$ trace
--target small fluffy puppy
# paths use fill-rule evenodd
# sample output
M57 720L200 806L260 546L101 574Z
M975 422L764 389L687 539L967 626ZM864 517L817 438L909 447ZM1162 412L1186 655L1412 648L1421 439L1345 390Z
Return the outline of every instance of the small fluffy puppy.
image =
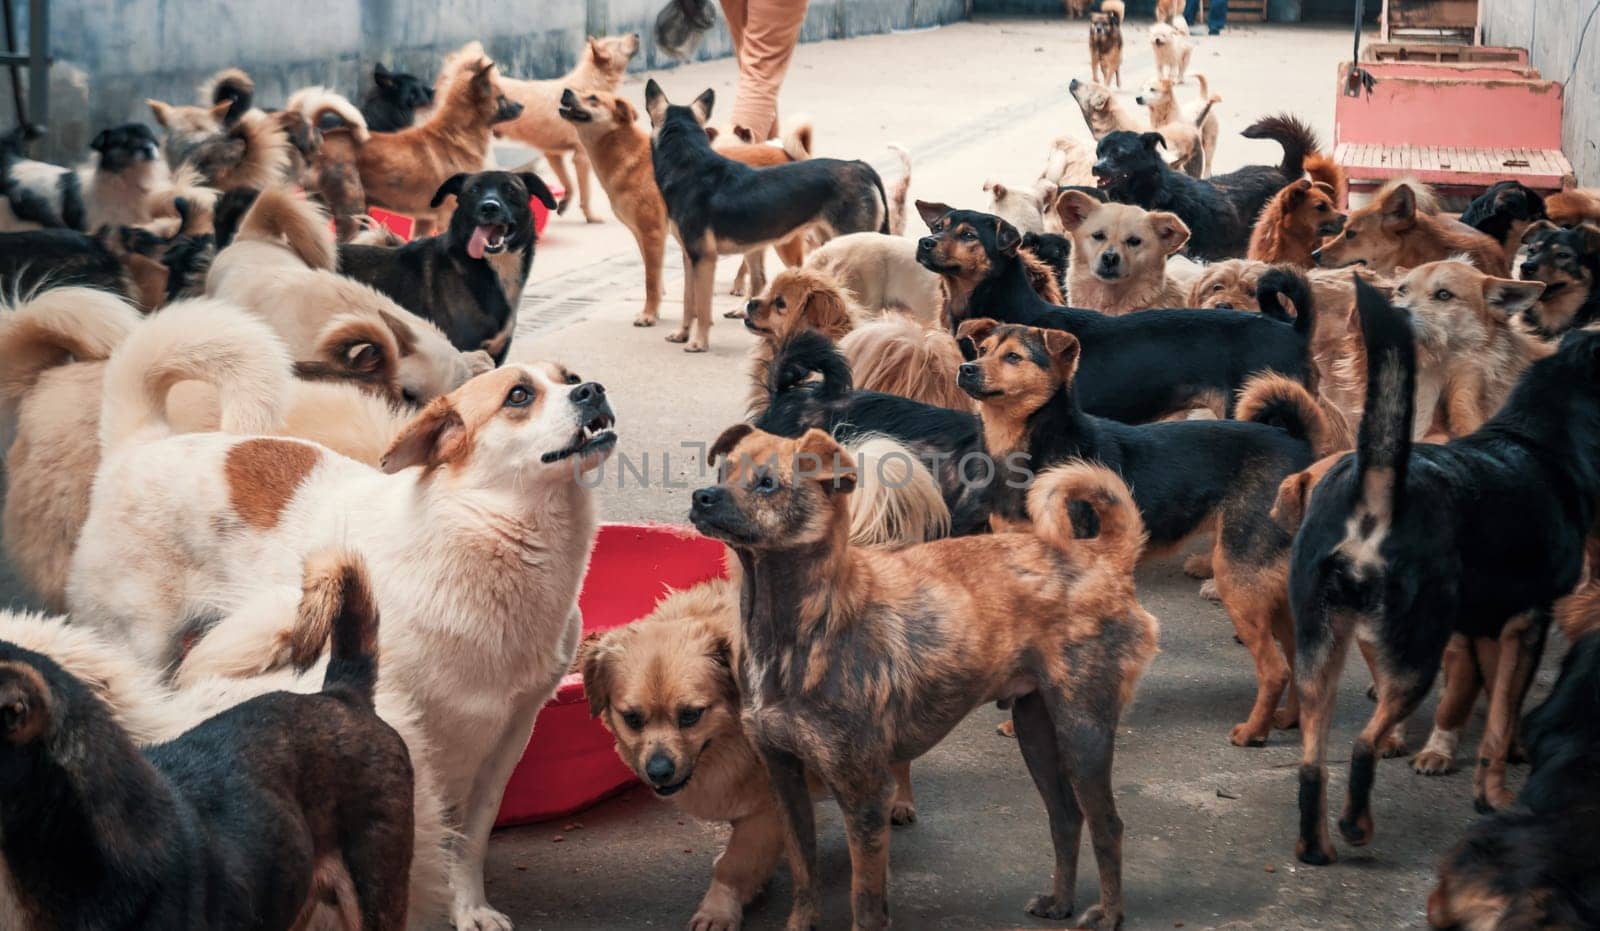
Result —
M1185 79L1194 47L1186 30L1180 30L1167 22L1159 21L1150 28L1150 40L1156 65L1158 79L1172 79L1181 84Z
M1544 198L1536 191L1516 181L1507 180L1495 183L1470 202L1460 216L1462 222L1496 239L1508 256L1514 255L1522 242L1524 233L1531 224L1547 219Z
M84 232L96 230L105 225L136 226L152 220L149 210L150 197L171 186L171 174L160 158L155 137L147 126L131 123L100 131L91 142L92 157L82 167L70 169L26 158L22 154L21 130L13 132L0 146L0 208L0 231L19 231L46 228L66 228Z
M1312 255L1324 240L1337 235L1343 229L1345 218L1339 211L1334 188L1326 183L1303 177L1283 188L1264 208L1253 229L1247 254L1249 260L1271 263L1284 263L1309 268L1313 263Z
M943 285L938 275L922 266L916 259L916 240L873 232L859 232L832 239L808 255L804 267L829 275L849 292L855 303L867 312L903 311L926 325L937 324L943 304Z
M602 218L591 205L590 160L573 127L558 112L566 88L581 94L589 92L614 93L640 45L638 33L627 35L588 39L574 68L560 78L545 80L524 80L502 77L499 83L506 97L522 106L520 115L494 127L495 136L514 140L541 151L564 191L557 207L558 214L564 214L576 190L580 208L587 222L600 222ZM573 156L575 176L567 171L567 155Z
M1413 179L1399 179L1384 186L1369 203L1348 213L1342 232L1312 252L1312 258L1323 267L1338 268L1358 264L1384 275L1395 268L1408 268L1465 254L1484 272L1503 277L1510 275L1510 259L1495 239L1439 212L1432 192Z
M1123 3L1109 1L1102 4L1102 11L1090 14L1089 45L1091 64L1091 75L1094 80L1108 85L1114 82L1120 90L1121 84L1120 75L1123 53L1123 39L1121 31Z
M240 68L225 68L211 75L197 88L199 104L190 105L166 103L155 99L147 99L146 104L165 133L161 149L171 168L176 169L186 162L199 144L236 124L253 107L255 88L253 79Z
M1057 212L1073 243L1067 292L1072 306L1093 309L1109 315L1119 315L1145 309L1179 307L1184 304L1185 290L1167 276L1167 258L1182 248L1189 238L1189 229L1175 214L1123 204L1104 204L1081 192L1065 191L1058 200Z
M791 268L777 274L764 294L747 301L744 326L761 337L769 349L800 329L814 329L835 343L853 328L863 314L838 283L824 272L807 268Z

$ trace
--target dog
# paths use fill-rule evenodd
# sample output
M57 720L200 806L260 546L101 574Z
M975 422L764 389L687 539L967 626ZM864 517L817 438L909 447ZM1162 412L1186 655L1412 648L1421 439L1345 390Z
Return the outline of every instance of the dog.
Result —
M1150 40L1155 61L1158 79L1171 79L1183 84L1194 48L1186 29L1182 30L1166 22L1159 21L1150 27Z
M1189 238L1189 230L1175 213L1149 211L1126 204L1104 204L1081 192L1065 191L1057 202L1058 216L1072 238L1071 261L1067 292L1073 305L1115 316L1148 309L1182 306L1186 291L1167 277L1167 258L1180 250Z
M367 559L383 620L384 680L417 703L429 749L411 748L434 774L460 840L460 859L451 872L456 928L503 928L509 921L487 904L483 889L483 856L505 783L528 741L534 719L573 660L582 626L575 603L596 527L591 490L578 478L603 464L617 441L604 388L554 364L508 365L485 373L432 403L406 425L374 469L303 441L236 433L174 435L136 357L107 365L101 463L91 507L69 574L68 603L75 622L119 637L145 662L166 667L183 655L172 677L180 685L200 676L253 676L283 665L300 586L298 562L334 541ZM273 422L272 398L224 397L224 403L252 405L255 422ZM136 569L125 558L128 545L152 555ZM165 519L134 515L155 505ZM218 492L204 501L193 497L196 487ZM217 621L186 622L201 614Z
M1179 0L1157 0L1155 15L1156 22L1176 25L1175 20L1180 22L1183 20Z
M1408 717L1429 690L1452 633L1499 639L1501 652L1474 778L1474 798L1480 810L1502 809L1512 801L1505 784L1506 757L1513 723L1543 643L1552 603L1573 589L1582 576L1585 538L1594 520L1593 420L1600 411L1592 377L1600 333L1570 333L1555 354L1530 365L1503 408L1478 431L1440 446L1411 444L1416 354L1407 318L1358 279L1358 306L1368 359L1366 405L1355 452L1331 468L1311 499L1290 560L1289 590L1296 631L1302 734L1298 859L1318 866L1334 861L1324 810L1326 736L1341 662L1350 638L1358 633L1378 654L1378 707L1352 749L1349 797L1339 825L1347 841L1362 846L1374 836L1370 802L1377 739Z
M0 818L8 851L30 851L7 856L11 883L24 910L35 920L52 926L299 927L327 901L351 927L404 929L413 833L412 768L403 739L374 713L378 614L359 560L343 572L328 668L319 694L266 694L213 717L174 740L140 752L92 689L43 655L0 641L0 780L5 789ZM195 875L226 875L227 883L195 883ZM80 827L62 832L57 817Z
M1165 142L1159 133L1112 132L1099 141L1094 171L1099 183L1111 200L1176 213L1192 231L1187 254L1196 259L1216 260L1239 256L1245 252L1254 218L1277 191L1301 176L1307 157L1320 150L1315 134L1300 121L1285 114L1262 119L1242 131L1245 138L1266 138L1280 142L1284 156L1280 166L1251 166L1202 181L1172 170L1157 151Z
M86 287L95 288L133 300L138 300L144 296L131 270L113 245L116 237L109 228L102 234L92 236L68 229L41 229L32 231L0 233L0 294L33 294L50 288L65 287Z
M1062 294L1066 293L1070 271L1073 245L1072 240L1066 236L1056 233L1025 233L1019 246L1019 255L1026 254L1032 256L1048 268ZM1051 214L1058 214L1058 210L1053 209Z
M244 85L250 78L234 69L214 77L221 100L209 106L170 105L154 99L146 101L157 123L165 129L164 152L173 171L194 170L206 185L221 191L264 188L271 185L298 181L295 144L290 130L310 132L310 125L299 125L293 113L269 113L247 107L240 113L239 100L246 99ZM301 142L310 146L309 138Z
M1116 3L1114 7L1103 3L1101 11L1090 14L1089 47L1091 66L1091 76L1094 81L1110 85L1114 81L1117 87L1121 87L1120 74L1123 52L1123 40L1121 32L1122 14L1120 10L1122 3Z
M1083 348L1076 385L1079 405L1089 414L1129 423L1147 422L1205 405L1224 417L1231 410L1235 393L1253 375L1269 369L1301 381L1313 375L1308 354L1314 314L1300 313L1292 323L1255 314L1225 314L1195 310L1157 310L1117 317L1052 304L1038 297L1017 258L1020 237L1014 228L993 216L920 201L916 204L931 233L919 241L919 261L942 276L948 293L947 316L951 329L972 318L987 317L1003 322L1072 332Z
M1063 0L1064 6L1067 14L1075 19L1079 19L1083 18L1087 11L1089 6L1089 0Z
M1544 221L1531 224L1523 235L1521 260L1517 270L1519 279L1544 283L1544 290L1539 301L1523 313L1522 321L1541 336L1552 338L1600 319L1600 226L1585 224L1565 230Z
M1313 260L1325 267L1336 268L1359 264L1382 273L1466 254L1481 271L1501 278L1510 276L1510 259L1495 239L1437 211L1432 194L1410 179L1400 179L1384 185L1369 203L1349 212L1341 232L1312 253Z
M15 130L0 142L0 192L5 196L0 215L0 231L11 232L61 227L81 232L96 231L106 225L138 225L151 219L147 203L152 194L171 185L171 174L160 158L154 134L143 124L131 123L100 131L89 144L93 154L88 164L73 170L26 158L22 130Z
M408 73L391 71L380 62L373 65L373 83L361 100L360 112L368 130L376 132L394 132L413 126L422 115L433 106L435 89L424 81Z
M991 196L985 212L1001 217L1024 234L1046 232L1045 215L1050 206L1044 198L1053 200L1056 190L1054 184L1042 189L1043 197L1040 190L1032 190L1019 186L1009 186L1001 182L992 180L984 182L983 191Z
M1566 189L1551 195L1544 200L1548 218L1558 225L1570 227L1583 223L1600 224L1600 189L1590 188L1586 189Z
M581 94L592 92L614 93L640 45L638 33L627 35L589 38L574 69L560 78L535 81L502 78L500 82L506 96L520 106L519 116L496 125L495 134L541 151L564 191L556 209L559 214L564 214L576 190L580 208L587 222L601 222L590 201L590 160L571 123L563 119L559 113L565 89ZM573 156L576 185L567 170L566 157L569 153Z
M1084 81L1074 78L1068 84L1069 92L1078 106L1092 137L1098 142L1111 132L1120 131L1140 132L1149 129L1138 117L1122 105L1111 88L1101 83ZM1089 158L1089 172L1093 179L1093 158ZM1081 183L1097 183L1092 180Z
M947 330L895 312L890 312L856 327L837 342L852 375L854 384L863 391L895 395L933 406L964 412L973 411L972 402L957 385L958 370L964 360L959 346Z
M1600 867L1600 852L1594 840L1600 825L1600 811L1590 790L1590 776L1600 759L1600 737L1587 710L1600 683L1600 636L1592 633L1577 639L1563 661L1560 675L1550 697L1526 716L1522 730L1533 766L1515 807L1474 824L1440 864L1438 883L1428 898L1427 915L1430 926L1440 928L1506 927L1518 921L1536 927L1585 927L1600 922L1600 899L1588 878Z
M1027 912L1058 920L1073 913L1079 819L1087 816L1100 874L1100 901L1078 916L1079 927L1116 928L1123 919L1119 820L1110 782L1115 725L1156 645L1156 622L1136 601L1131 574L1142 544L1142 526L1124 485L1106 470L1080 464L1040 477L1034 489L1035 533L936 541L891 553L849 546L847 495L855 488L855 463L831 437L817 429L787 440L742 424L723 432L710 454L725 459L718 484L693 492L690 519L700 532L733 546L742 567L740 658L737 675L744 727L767 766L790 848L795 888L790 927L820 926L813 810L806 777L813 772L840 803L852 854L853 919L857 927L887 927L890 766L920 757L981 702L996 701L1011 707L1019 740L1048 810L1057 857L1051 889L1028 903ZM1078 538L1067 513L1073 502L1087 502L1099 524L1096 537ZM862 636L882 646L867 654L859 650Z
M683 326L667 338L691 352L704 352L708 347L716 259L719 254L746 253L814 229L825 238L862 231L890 232L890 205L881 179L866 162L819 158L756 170L715 153L705 131L715 97L709 89L688 105L672 105L653 78L646 86L646 108L652 124L652 162L670 225L683 248L685 268L685 316Z
M1135 99L1138 104L1147 108L1152 128L1163 135L1167 149L1175 155L1174 165L1191 176L1204 179L1210 177L1219 131L1219 121L1214 112L1214 106L1222 101L1221 95L1211 93L1205 75L1196 74L1195 78L1200 90L1200 103L1187 114L1178 107L1173 90L1173 81L1168 78L1152 79ZM1198 152L1199 164L1194 165L1194 155L1184 156L1189 151ZM1138 126L1120 126L1116 128L1138 131Z
M253 109L255 87L253 79L240 68L225 68L210 75L198 88L199 105L169 104L152 98L145 101L164 133L162 149L170 167L175 170L188 160L195 147L207 139L217 135L236 124L244 115Z
M808 254L804 267L830 276L848 291L855 303L867 312L903 311L925 325L937 325L943 305L943 287L938 275L923 267L916 259L916 242L901 236L870 232L859 232L835 238Z
M1524 231L1532 224L1547 219L1544 198L1536 191L1516 181L1507 180L1495 183L1470 202L1459 218L1462 222L1495 239L1507 256L1513 256L1522 243Z
M453 197L456 203L446 232L393 248L344 244L338 250L339 271L380 291L411 312L438 325L459 350L484 350L497 365L504 361L515 326L520 299L535 255L536 237L530 202L535 197L551 210L556 200L537 174L493 171L453 175L434 193L434 205Z
M1313 180L1313 178L1302 178L1287 185L1269 201L1256 221L1249 243L1247 256L1249 260L1270 263L1282 263L1309 268L1313 263L1313 254L1322 243L1342 231L1346 217L1339 212L1336 191L1333 185L1321 180Z
M811 158L813 149L813 130L810 122L803 122L786 132L781 145L754 142L747 131L738 128L726 135L711 136L713 129L708 126L707 131L716 153L755 168L767 167ZM734 296L759 295L766 287L765 248L746 254L728 292ZM774 245L774 250L786 267L796 267L805 260L806 235L797 235ZM724 314L728 319L742 316L737 308ZM900 151L909 173L909 159Z
M287 344L295 359L310 359L335 331L361 320L364 331L385 327L391 331L398 351L398 379L405 402L422 404L456 389L473 375L492 367L492 360L482 350L459 351L433 322L410 312L373 287L335 273L337 257L326 214L286 188L265 190L244 215L232 244L217 254L207 273L206 294L233 303L268 321Z
M1092 171L1093 157L1082 143L1070 136L1059 136L1052 140L1045 168L1041 173L1039 186L1049 185L1051 190L1064 186L1095 186Z

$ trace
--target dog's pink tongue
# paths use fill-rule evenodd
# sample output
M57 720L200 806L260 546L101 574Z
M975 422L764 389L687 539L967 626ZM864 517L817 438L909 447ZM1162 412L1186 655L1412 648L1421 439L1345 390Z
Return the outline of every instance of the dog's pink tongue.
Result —
M474 230L468 244L467 249L469 256L475 259L483 259L492 228L488 226L477 226Z

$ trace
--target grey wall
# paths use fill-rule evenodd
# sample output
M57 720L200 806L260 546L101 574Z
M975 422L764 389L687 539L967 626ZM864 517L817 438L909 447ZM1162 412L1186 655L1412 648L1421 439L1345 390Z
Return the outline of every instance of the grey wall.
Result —
M1582 186L1600 186L1600 11L1600 0L1479 0L1485 43L1528 48L1531 62L1547 79L1564 82L1563 146Z
M80 157L94 131L106 125L131 120L150 122L145 98L193 103L199 82L227 65L243 67L255 80L260 104L279 105L292 90L310 84L328 84L356 98L374 62L431 77L443 54L472 39L480 39L506 72L520 77L555 77L571 69L587 35L638 32L645 42L634 68L663 67L673 63L655 50L650 28L665 0L273 0L53 0L51 31L53 56L51 135L34 154L59 160ZM803 42L936 25L965 18L968 0L810 0ZM696 53L703 59L730 55L731 45L721 18Z

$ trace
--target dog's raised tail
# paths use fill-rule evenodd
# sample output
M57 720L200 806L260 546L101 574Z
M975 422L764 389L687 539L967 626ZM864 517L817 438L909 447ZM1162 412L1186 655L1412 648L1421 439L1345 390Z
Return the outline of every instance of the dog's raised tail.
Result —
M266 322L226 302L206 297L175 302L136 326L109 357L105 373L100 428L101 450L110 451L133 439L155 440L174 432L166 416L167 395L176 382L192 380L206 382L218 392L221 432L253 436L275 429L283 420L292 379L292 357L283 342Z
M1331 157L1319 151L1311 154L1305 159L1304 172L1312 181L1328 185L1332 190L1336 204L1344 204L1348 191L1348 181L1344 169L1333 161Z
M315 85L296 91L286 102L284 109L300 113L313 128L322 133L343 130L349 131L356 142L365 143L370 137L369 127L363 114L348 98L325 86Z
M255 86L252 78L242 69L231 67L214 73L201 86L199 90L202 100L208 101L213 106L226 102L230 105L221 120L224 126L231 126L252 108Z
M1414 336L1408 318L1389 304L1382 294L1356 275L1355 285L1362 335L1368 360L1368 380L1362 420L1358 429L1356 461L1359 499L1353 512L1370 533L1376 528L1386 527L1403 505L1413 425L1416 366Z
M764 408L750 412L758 416L764 413L781 397L807 383L812 375L820 375L822 380L817 389L817 400L826 402L844 397L854 387L851 371L839 349L824 335L814 330L800 330L777 345L765 374L766 395Z
M901 174L889 188L887 197L889 234L897 236L903 235L905 230L906 207L912 175L912 163L909 151L901 145L892 143L888 147L895 153L901 164Z
M1126 485L1118 475L1103 466L1079 460L1054 467L1036 477L1027 495L1027 511L1032 516L1034 533L1059 549L1075 552L1087 551L1099 558L1108 559L1119 572L1131 573L1143 551L1146 540L1145 525ZM1092 520L1080 509L1083 505L1093 512Z
M336 247L328 216L321 208L288 187L277 187L262 191L240 222L234 241L255 240L273 242L285 245L310 268L333 271L337 264Z
M352 696L363 706L371 709L376 685L379 612L364 559L355 551L336 548L309 555L303 567L302 595L290 641L291 660L303 671L319 658L325 644L331 646L322 692Z
M1292 325L1301 340L1304 351L1305 385L1314 391L1318 388L1318 370L1313 357L1313 337L1315 321L1314 293L1309 281L1301 271L1286 265L1275 265L1263 273L1257 283L1257 303L1263 315ZM1291 317L1281 298L1288 298L1296 311Z
M801 119L782 138L782 148L789 158L795 161L807 160L813 157L813 124L808 120Z
M1291 436L1308 443L1315 458L1321 458L1345 446L1339 440L1339 435L1315 397L1298 381L1274 372L1264 372L1253 377L1240 389L1234 415L1237 420L1258 423L1281 429Z
M47 370L74 361L105 360L138 324L141 316L126 301L111 293L92 288L74 287L50 289L0 310L0 409L9 410L19 403Z
M1279 170L1291 182L1301 177L1308 157L1320 150L1320 143L1312 129L1299 119L1289 114L1279 114L1261 119L1241 132L1244 137L1254 139L1272 139L1282 146L1284 156Z

